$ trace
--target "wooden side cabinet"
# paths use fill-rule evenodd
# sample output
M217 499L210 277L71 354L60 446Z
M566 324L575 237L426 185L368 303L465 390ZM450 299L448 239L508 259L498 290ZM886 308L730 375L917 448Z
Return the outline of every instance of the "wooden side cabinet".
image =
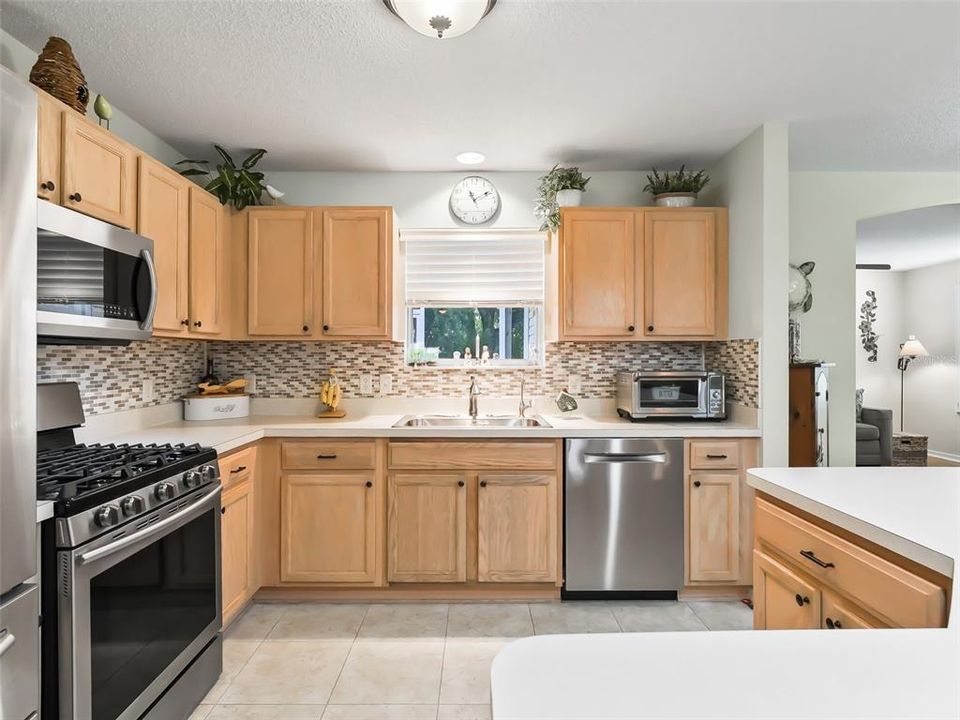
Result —
M116 136L73 113L63 113L62 167L62 204L69 208L125 228L136 228L137 158L136 151Z
M376 479L374 473L286 473L281 478L281 556L280 579L284 582L319 583L352 583L373 584L378 580L377 565L377 547L382 535L377 529L378 516Z
M225 211L216 198L201 188L192 186L189 189L189 205L188 300L190 332L195 335L218 335L223 329L223 308L225 304L224 239Z
M821 614L821 594L818 588L783 563L759 550L754 550L754 629L814 629L819 627Z
M466 581L467 491L467 476L463 474L428 474L399 473L388 476L387 545L387 579L391 582L462 582Z
M307 338L319 335L314 321L317 308L315 289L318 278L316 259L317 255L317 238L315 234L315 212L309 208L255 208L248 211L248 334L254 336L285 336Z
M554 582L557 578L557 549L558 545L557 524L558 511L556 474L533 475L481 473L478 477L478 580L482 582Z
M47 93L37 89L38 107L38 166L37 193L38 197L57 204L61 204L62 192L61 172L63 121L65 106Z
M255 506L252 481L248 480L233 486L223 493L221 509L221 561L223 626L227 626L239 613L256 590L255 581Z
M740 577L740 506L739 491L740 479L737 471L695 471L688 474L689 512L689 578L693 581L703 581L737 583Z

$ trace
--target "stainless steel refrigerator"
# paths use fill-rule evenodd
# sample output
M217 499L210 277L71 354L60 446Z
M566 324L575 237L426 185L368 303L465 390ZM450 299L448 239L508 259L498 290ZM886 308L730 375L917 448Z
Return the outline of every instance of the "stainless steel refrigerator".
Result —
M36 257L37 100L34 90L23 80L0 67L0 720L24 720L38 717L39 697L39 595L37 586L29 581L37 574L36 489Z

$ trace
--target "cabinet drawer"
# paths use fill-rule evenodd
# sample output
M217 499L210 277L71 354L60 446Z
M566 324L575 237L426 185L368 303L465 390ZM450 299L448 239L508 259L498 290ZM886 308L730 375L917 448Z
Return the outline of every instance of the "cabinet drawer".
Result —
M248 480L254 476L256 461L256 447L252 446L220 457L218 461L222 484L224 488L232 487Z
M945 619L945 593L939 586L875 554L762 499L757 499L755 525L758 541L777 552L806 573L841 591L866 609L901 627L942 627Z
M282 464L284 469L309 469L313 470L336 469L374 469L376 462L376 445L374 441L307 441L303 442L282 442Z
M690 468L695 470L702 469L735 469L739 467L740 447L739 442L735 440L731 441L698 441L690 441Z
M418 469L467 469L471 470L488 469L552 469L556 466L557 448L553 442L470 442L447 441L443 442L395 442L389 444L389 464L391 468Z

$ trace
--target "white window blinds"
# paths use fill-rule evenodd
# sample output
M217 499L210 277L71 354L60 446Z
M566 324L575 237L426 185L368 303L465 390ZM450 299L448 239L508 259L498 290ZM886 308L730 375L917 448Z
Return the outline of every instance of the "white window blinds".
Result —
M402 230L400 235L406 266L405 298L407 306L468 305L501 306L531 304L542 304L544 300L544 263L545 235L537 230L522 229L516 230L451 229L447 230Z

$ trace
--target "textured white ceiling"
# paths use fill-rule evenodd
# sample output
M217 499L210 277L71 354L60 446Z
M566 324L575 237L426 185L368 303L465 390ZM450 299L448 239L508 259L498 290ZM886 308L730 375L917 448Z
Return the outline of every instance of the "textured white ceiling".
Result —
M862 220L857 223L856 263L890 264L893 271L907 270L947 262L960 260L960 204L945 204L901 212Z
M267 169L439 170L457 168L454 155L468 149L487 153L486 170L543 169L560 160L592 169L631 169L705 163L720 156L762 122L791 122L791 161L793 169L896 170L947 170L958 169L960 113L960 2L641 2L501 1L472 33L446 42L429 39L406 27L376 0L190 1L2 0L1 26L35 50L53 33L71 41L89 82L137 120L188 153L208 155L211 140L236 148L267 147Z

